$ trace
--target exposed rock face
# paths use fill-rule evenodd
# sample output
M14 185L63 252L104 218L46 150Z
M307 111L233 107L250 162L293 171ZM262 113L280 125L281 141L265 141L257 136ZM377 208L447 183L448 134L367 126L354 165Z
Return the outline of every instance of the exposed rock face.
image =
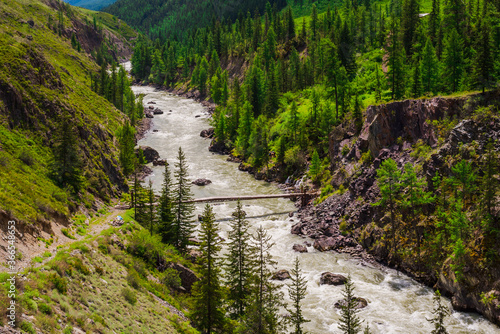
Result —
M153 161L153 166L165 166L167 163L167 161L163 159L161 159Z
M454 309L480 312L493 322L500 324L500 309L495 305L500 305L500 268L479 268L469 262L464 271L465 278L456 282L454 273L446 261L441 269L425 271L415 263L392 257L389 247L379 242L387 233L385 228L390 221L381 206L373 206L380 198L380 192L376 181L377 171L382 162L390 158L395 160L400 171L408 163L422 163L422 170L419 175L427 179L428 187L432 188L432 178L438 170L441 175L451 175L450 158L455 158L459 154L465 159L485 155L487 142L493 142L495 152L500 152L500 122L497 116L479 116L472 114L478 107L496 103L499 99L500 92L491 91L484 94L454 99L411 100L369 107L366 113L367 118L358 138L346 123L331 131L329 152L332 163L332 185L336 188L342 187L346 190L332 196L317 206L300 209L298 215L300 222L293 226L291 232L298 235L308 236L314 239L314 247L321 251L335 250L369 261L375 259L403 271L429 286L437 288L445 295L451 298ZM445 118L459 117L463 118L445 137L441 137L439 141L431 122ZM414 147L417 142L429 145L433 150L420 156ZM489 302L486 306L481 300L481 296L489 295ZM369 159L359 159L369 151ZM341 223L345 226L342 234L339 228ZM361 248L369 249L369 254Z
M212 139L214 135L214 128L208 128L210 129L203 130L201 131L200 136L204 138Z
M198 179L192 182L192 184L199 186L205 186L212 183L212 181L207 179L205 179L201 178L203 179Z
M193 271L186 267L178 263L172 263L171 262L170 267L178 271L181 282L182 287L186 289L187 292L191 292L192 286L195 283L200 280Z
M325 272L321 274L320 283L320 285L335 285L335 286L339 285L343 285L347 282L347 278L345 276L338 274L334 274L330 272Z
M158 152L154 149L148 146L140 146L139 149L142 149L144 156L145 160L149 163L158 160L160 156ZM138 151L137 149L136 153L136 155Z
M273 275L271 279L275 280L279 280L282 281L288 279L290 279L290 275L288 271L284 269L283 269L273 274Z
M307 253L308 251L306 246L298 244L294 244L293 246L293 250L300 253Z
M355 301L356 299L357 304L355 308L357 309L361 309L366 307L368 304L367 300L363 298L359 297L354 297ZM338 301L334 304L335 308L342 309L340 308L345 307L346 303L346 300L344 299Z

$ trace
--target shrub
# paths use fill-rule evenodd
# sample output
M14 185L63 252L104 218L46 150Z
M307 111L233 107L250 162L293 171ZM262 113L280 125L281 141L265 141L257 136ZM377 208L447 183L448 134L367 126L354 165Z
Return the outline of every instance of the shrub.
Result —
M73 332L73 327L70 325L68 326L64 329L62 333L65 334L72 334Z
M25 305L28 310L35 311L35 313L38 309L38 306L36 302L33 300L28 298L24 301Z
M347 223L344 218L343 220L342 218L342 220L339 225L339 229L344 236L346 235L348 231Z
M99 243L98 248L103 254L107 255L108 253L108 249L106 245L104 244L100 244Z
M146 266L140 261L136 261L135 263L134 261L133 267L137 273L143 277L147 277L147 273Z
M73 239L77 239L72 235L71 234L68 229L64 228L62 228L61 231L63 234L64 235L69 238L75 240Z
M64 278L54 273L49 276L49 280L53 283L55 288L62 294L66 294L67 292L67 280Z
M138 289L140 288L140 278L138 274L135 270L130 270L128 275L127 276L127 281L133 288Z
M137 299L134 291L128 288L123 288L121 294L122 292L122 295L125 299L128 302L132 305L135 305L137 301Z
M32 324L26 321L23 321L20 326L20 329L25 332L31 334L36 334L36 332Z
M23 149L19 155L19 159L28 166L32 166L34 164L35 160L32 156L27 150Z
M45 303L40 303L38 307L39 311L45 314L50 315L52 314L52 310L50 306Z
M341 154L345 156L346 155L348 154L350 150L348 145L347 144L343 146L341 152Z
M172 268L167 268L163 274L163 278L162 280L165 285L172 288L177 288L181 286L181 280L178 271Z
M43 261L43 259L41 257L37 256L35 256L32 261L34 263L42 263Z

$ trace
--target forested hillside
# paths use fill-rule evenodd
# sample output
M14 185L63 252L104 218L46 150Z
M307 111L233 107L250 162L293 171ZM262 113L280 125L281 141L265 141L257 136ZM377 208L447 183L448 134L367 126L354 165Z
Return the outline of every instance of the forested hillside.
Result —
M103 10L122 19L153 39L158 38L163 41L167 39L175 39L182 40L185 36L187 31L195 28L208 26L215 18L221 21L234 22L238 15L246 15L247 12L252 14L256 12L262 13L265 7L267 0L248 1L238 0L216 1L205 0L201 1L175 0L160 0L148 1L126 0L120 0ZM286 4L286 0L270 0L270 4L275 5L277 9L283 8Z

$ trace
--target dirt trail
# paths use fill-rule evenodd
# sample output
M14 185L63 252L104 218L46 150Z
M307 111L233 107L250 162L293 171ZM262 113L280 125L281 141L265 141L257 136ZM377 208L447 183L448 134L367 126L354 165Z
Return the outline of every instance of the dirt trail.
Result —
M111 227L110 223L115 220L117 216L126 214L124 209L109 206L109 212L101 216L96 217L89 221L86 231L86 233L82 236L73 232L72 235L77 239L72 239L68 238L61 233L60 230L56 231L57 238L54 239L54 241L48 248L44 246L42 242L38 242L36 246L28 250L23 251L23 258L17 261L18 272L21 272L25 269L31 266L35 267L35 268L43 265L55 256L58 250L58 247L65 247L73 243L84 239L88 236L94 236L100 234L102 231ZM35 257L42 258L42 262L34 262ZM51 256L49 257L43 257L46 252L50 252ZM0 266L0 271L3 271L7 269Z

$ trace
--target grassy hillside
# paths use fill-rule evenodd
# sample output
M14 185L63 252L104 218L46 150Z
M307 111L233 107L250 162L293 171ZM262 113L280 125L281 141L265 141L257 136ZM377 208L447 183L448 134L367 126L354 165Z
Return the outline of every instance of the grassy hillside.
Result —
M181 311L185 307L183 298L175 295L173 288L180 284L179 274L173 269L160 272L153 266L145 261L144 257L134 256L138 247L147 245L150 250L154 250L165 259L166 263L182 263L186 266L192 266L181 258L172 248L161 245L160 241L152 237L139 225L125 215L125 224L120 227L107 229L97 236L87 236L84 240L76 242L53 253L47 251L41 256L34 259L31 267L23 273L24 280L19 280L17 285L18 303L23 315L19 312L18 325L25 333L76 333L81 331L99 333L197 333L189 324ZM1 313L0 324L6 324L7 288L6 280L10 275L0 273L0 307ZM127 250L123 250L123 245L127 245Z
M99 25L99 31L93 28L89 15L57 1L24 0L0 3L0 136L0 208L5 215L13 217L29 225L50 221L52 217L63 223L69 213L80 206L93 207L96 200L108 201L124 188L124 179L117 161L114 132L123 122L124 116L105 99L92 92L88 73L97 71L97 66L89 53L96 52L112 39L121 40L123 49L114 54L118 56L128 48L128 43L119 31ZM82 191L76 195L58 186L51 175L54 165L53 151L62 117L66 114L70 117L78 147L83 178ZM71 43L72 35L80 44L80 52Z

